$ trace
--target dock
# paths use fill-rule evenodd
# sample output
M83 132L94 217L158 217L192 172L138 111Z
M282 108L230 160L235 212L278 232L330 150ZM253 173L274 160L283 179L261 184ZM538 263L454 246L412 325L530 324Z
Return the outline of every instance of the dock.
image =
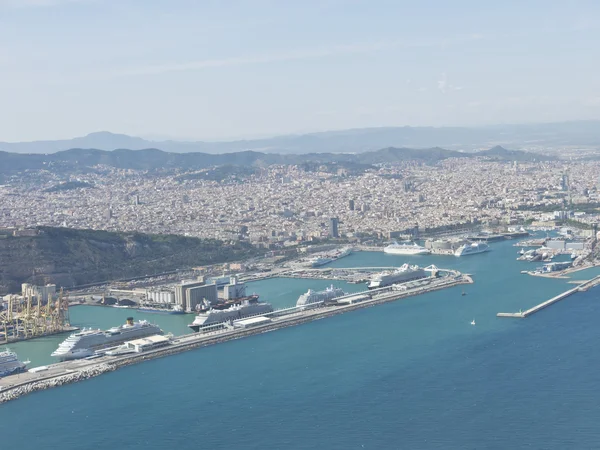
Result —
M592 279L584 282L578 286L562 293L531 308L525 311L521 311L514 313L507 313L501 312L497 313L497 317L516 318L525 318L530 316L553 304L558 302L578 292L584 292L597 285L600 284L600 275Z
M473 282L470 276L454 271L446 271L450 275L439 278L433 278L425 285L416 285L412 288L401 290L381 290L367 300L345 303L341 305L326 305L316 308L305 309L289 308L294 311L287 314L271 313L269 322L250 328L234 328L230 327L205 333L194 333L176 337L166 346L138 353L112 356L102 356L89 360L83 359L56 363L36 370L0 378L0 404L20 397L29 393L88 379L125 366L206 346L289 327L376 305Z

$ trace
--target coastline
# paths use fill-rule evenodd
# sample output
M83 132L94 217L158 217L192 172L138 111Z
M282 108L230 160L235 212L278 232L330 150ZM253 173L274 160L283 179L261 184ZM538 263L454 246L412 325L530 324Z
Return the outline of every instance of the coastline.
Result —
M275 318L271 323L248 329L218 331L205 334L196 333L176 337L169 346L155 349L140 353L114 357L106 356L93 360L75 360L47 366L48 372L27 372L0 379L0 383L5 386L0 392L0 404L17 399L26 394L88 379L122 367L211 345L273 331L356 310L394 301L460 285L474 283L468 274L459 274L430 285L409 291L394 291L390 294L365 301L341 306L330 306L306 310Z

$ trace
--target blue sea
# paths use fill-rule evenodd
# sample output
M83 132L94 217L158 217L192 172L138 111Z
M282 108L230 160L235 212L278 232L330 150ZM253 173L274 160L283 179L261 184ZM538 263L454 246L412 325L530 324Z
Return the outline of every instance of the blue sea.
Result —
M579 293L527 319L499 319L495 313L523 310L572 287L567 280L535 278L519 272L536 264L515 261L518 249L509 242L492 244L493 252L461 258L429 256L407 258L376 253L358 253L333 263L338 266L396 266L406 262L455 268L472 275L476 283L360 310L298 326L143 363L87 381L33 394L0 406L1 448L36 449L266 449L600 449L600 359L598 354L600 307L598 290ZM250 289L279 306L291 305L307 287L322 288L327 282L310 280L268 280L251 284ZM102 323L118 319L124 312L111 308L73 307L73 322ZM160 316L161 326L183 333L191 317ZM33 360L39 340L19 344L19 353ZM594 269L573 274L572 280L589 279L599 271Z

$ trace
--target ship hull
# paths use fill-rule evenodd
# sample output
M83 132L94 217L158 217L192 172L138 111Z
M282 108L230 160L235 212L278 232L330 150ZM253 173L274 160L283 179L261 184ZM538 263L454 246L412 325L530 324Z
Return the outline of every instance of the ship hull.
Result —
M146 313L155 314L159 314L176 315L185 314L185 311L175 311L166 309L164 310L159 309L143 308L137 308L138 311Z
M431 253L430 250L426 249L418 250L406 249L386 249L388 248L384 249L384 253L388 254L397 255L413 256L414 255L427 255Z

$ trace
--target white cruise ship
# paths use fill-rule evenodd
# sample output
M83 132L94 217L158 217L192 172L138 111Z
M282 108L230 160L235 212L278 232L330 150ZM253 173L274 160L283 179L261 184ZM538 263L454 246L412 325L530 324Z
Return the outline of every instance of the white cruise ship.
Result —
M321 302L329 300L346 295L346 294L341 288L337 288L332 285L331 286L322 291L314 291L309 288L308 292L301 295L299 297L296 304L297 307L310 305L314 303Z
M455 251L454 255L458 257L481 253L491 250L488 244L484 242L475 242L473 243L464 244Z
M429 254L432 252L430 250L417 244L413 242L400 244L396 242L384 248L384 253L390 254L401 255L422 255Z
M396 284L427 277L426 273L423 269L416 265L411 266L405 263L403 266L393 271L385 271L373 276L368 286L369 289L375 289L380 288L394 284Z
M28 362L22 362L18 360L16 353L13 352L8 349L0 352L0 377L6 376L23 372L26 370L26 366Z
M211 309L197 315L193 323L188 326L197 332L201 329L208 326L240 319L247 317L268 313L273 311L272 305L268 303L252 303L248 301L245 301L241 304L232 306L226 309Z
M333 261L333 259L328 257L316 257L310 260L310 266L314 268L315 267L319 267L329 263Z
M79 332L70 335L66 340L61 343L51 356L57 357L62 361L87 357L93 355L95 351L109 347L116 346L127 341L163 333L159 327L144 320L134 322L132 317L129 317L124 325L111 328L105 331L98 329L84 329Z

